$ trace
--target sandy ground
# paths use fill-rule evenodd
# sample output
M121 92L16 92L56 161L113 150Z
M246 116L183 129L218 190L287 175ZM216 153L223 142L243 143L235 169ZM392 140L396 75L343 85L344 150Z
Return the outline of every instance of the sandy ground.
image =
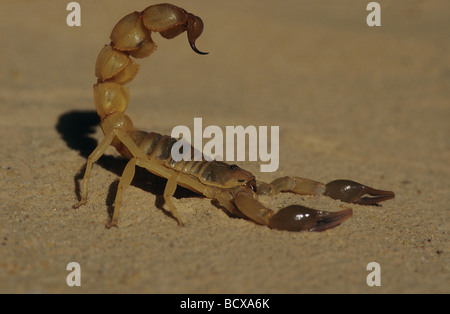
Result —
M66 26L66 1L0 1L0 28L2 36L0 87L0 292L27 293L121 292L172 293L450 293L449 194L450 43L448 38L450 1L382 1L381 27L367 27L365 1L282 1L283 6L269 0L239 1L171 1L204 18L205 31L196 44L210 55L198 56L189 49L185 36L168 41L155 34L158 51L148 59L140 60L141 72L130 85L131 102L127 111L137 127L167 134L177 125L193 126L193 117L202 117L204 125L280 126L280 167L276 173L260 173L259 162L239 162L260 178L268 181L283 175L297 175L326 182L343 177L396 192L396 198L377 207L352 205L355 215L337 228L321 233L276 231L242 219L231 218L205 198L179 189L174 201L186 225L182 229L160 206L165 181L140 170L125 196L118 229L105 229L121 173L126 162L111 147L94 167L87 205L76 211L70 207L77 201L79 174L88 156L102 136L93 104L92 88L96 58L116 22L126 14L147 7L153 1L80 1L82 27ZM327 198L285 194L263 200L272 208L298 203L318 209L336 211L349 205ZM67 287L67 263L76 261L81 267L81 287ZM368 287L366 265L377 261L381 268L381 287Z

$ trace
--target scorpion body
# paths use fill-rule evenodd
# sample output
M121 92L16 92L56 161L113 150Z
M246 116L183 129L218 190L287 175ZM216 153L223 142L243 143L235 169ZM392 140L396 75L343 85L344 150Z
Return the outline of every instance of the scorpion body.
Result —
M128 133L133 142L146 154L146 158L178 173L189 176L191 178L211 187L224 188L231 188L235 185L229 185L229 175L233 175L239 177L242 182L246 182L251 189L256 190L256 182L255 178L251 173L244 170L235 165L230 165L224 162L218 161L209 161L204 158L198 161L193 160L195 149L191 147L192 159L187 161L183 160L177 161L172 158L171 152L173 145L178 141L170 136L160 134L153 132L147 132L140 130L135 130ZM123 156L130 159L133 158L131 153L121 142L113 143L118 152ZM181 181L179 185L192 190L192 186L184 186ZM204 192L196 190L197 194Z
M143 167L152 173L168 179L164 192L164 200L174 218L183 226L183 223L171 199L178 185L217 201L219 205L231 214L250 219L259 224L282 230L298 231L302 230L321 231L335 227L352 216L352 209L348 208L337 212L329 212L316 210L299 205L291 205L275 211L266 207L257 200L257 195L271 195L287 191L299 194L312 195L324 195L347 202L370 205L394 198L394 192L374 189L356 182L347 180L338 180L325 184L308 179L297 177L283 177L268 183L258 182L253 174L237 166L218 161L209 161L204 158L199 161L175 161L171 155L172 147L178 140L167 136L135 129L130 118L124 113L129 103L129 91L124 85L135 77L140 68L133 58L144 58L153 53L157 47L151 37L151 32L159 32L164 38L171 39L186 31L190 46L197 54L207 54L198 50L195 43L203 30L203 21L198 17L180 8L170 4L157 4L148 7L141 12L134 12L121 19L113 29L110 38L112 42L100 51L95 68L95 74L98 80L94 87L94 99L97 112L101 119L101 127L105 135L88 159L81 187L81 199L73 208L77 208L87 203L87 188L93 164L101 157L110 145L114 146L119 153L129 160L124 170L118 186L113 214L106 227L117 226L124 191L130 184L134 176L136 166Z

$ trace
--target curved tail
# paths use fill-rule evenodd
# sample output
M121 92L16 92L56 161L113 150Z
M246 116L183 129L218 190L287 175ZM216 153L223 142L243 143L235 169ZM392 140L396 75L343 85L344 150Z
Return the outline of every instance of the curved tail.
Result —
M139 69L139 65L131 58L143 58L152 54L157 48L151 37L151 32L159 32L164 38L171 39L186 31L191 48L198 54L207 54L198 50L195 43L203 30L203 22L199 17L187 12L183 9L170 4L157 4L148 7L141 12L134 12L124 17L115 25L110 36L111 43L103 47L98 56L95 68L95 74L98 80L94 87L94 99L97 112L102 120L111 114L125 111L129 102L129 91L124 85L134 79Z

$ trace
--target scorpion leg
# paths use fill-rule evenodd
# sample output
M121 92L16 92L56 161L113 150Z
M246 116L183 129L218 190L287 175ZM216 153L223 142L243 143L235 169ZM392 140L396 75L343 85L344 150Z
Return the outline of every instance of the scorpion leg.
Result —
M242 213L241 213L233 203L234 197L232 193L230 192L224 192L215 196L215 198L223 208L225 208L228 213L235 216L242 218L249 218Z
M91 171L94 163L103 155L106 150L110 145L114 137L114 133L112 132L103 138L95 149L90 155L87 162L86 167L85 173L82 182L81 193L81 197L80 201L73 206L74 210L78 208L87 203L87 188L90 177Z
M152 162L147 158L145 154L132 140L125 131L118 129L115 132L120 141L125 145L134 157L127 165L121 179L115 201L115 208L113 217L110 224L106 227L116 226L118 219L118 213L121 203L123 190L129 185L134 175L134 166L138 165L143 167L155 174L169 179L168 180L163 195L171 213L180 225L184 225L178 215L176 208L171 199L177 187L178 177L177 173L160 164ZM129 169L133 169L126 171L129 165ZM123 186L122 184L123 179Z
M347 180L336 180L330 182L326 184L326 189L324 194L334 199L337 199L345 202L358 204L365 205L373 205L386 200L392 199L395 197L395 193L391 191L380 190L369 187L353 181Z
M164 191L164 199L169 208L170 211L173 216L177 221L180 226L183 226L184 224L180 218L176 207L173 203L172 198L176 190L178 179L179 178L178 174L174 173L168 180Z
M206 187L202 184L186 175L180 174L166 167L162 164L149 160L142 150L133 141L126 132L118 128L115 132L120 141L124 144L135 158L136 160L135 164L144 168L154 174L168 179L163 195L165 201L169 208L169 210L180 226L184 225L178 214L176 207L171 198L175 192L177 185L181 185L206 196L211 196L213 192L210 187ZM121 195L119 200L121 201Z
M137 160L136 158L132 158L127 164L120 179L115 199L114 206L114 210L113 215L110 221L106 224L106 228L117 227L118 221L119 212L121 207L123 195L124 190L129 186L134 176L135 172L135 167Z

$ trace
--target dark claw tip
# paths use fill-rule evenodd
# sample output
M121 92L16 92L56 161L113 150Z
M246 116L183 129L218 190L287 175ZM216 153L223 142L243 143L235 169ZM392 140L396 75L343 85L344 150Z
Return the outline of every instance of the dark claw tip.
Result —
M195 45L195 43L191 43L190 45L193 51L201 55L206 55L210 53L208 52L203 52L197 49Z

